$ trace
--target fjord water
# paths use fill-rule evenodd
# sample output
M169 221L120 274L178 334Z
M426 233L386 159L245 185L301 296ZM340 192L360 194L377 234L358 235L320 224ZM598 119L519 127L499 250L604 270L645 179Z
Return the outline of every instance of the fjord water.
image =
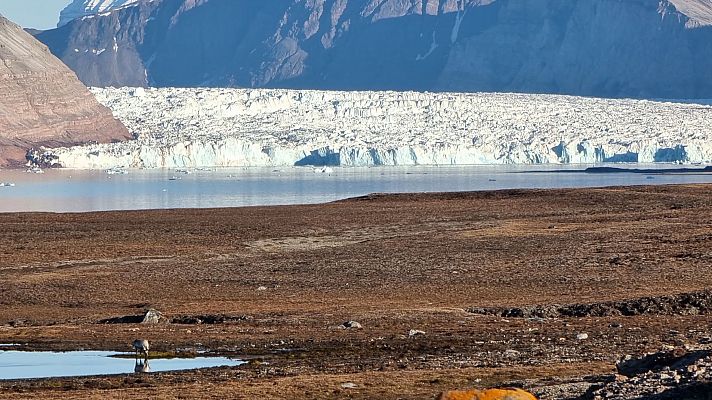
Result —
M171 170L130 170L126 175L110 175L103 171L59 170L48 170L43 174L33 174L15 170L0 170L0 182L15 183L15 187L0 187L0 212L24 212L31 211L64 212L180 208L201 208L321 203L374 193L472 191L523 188L569 188L632 185L699 183L712 183L712 174L583 173L584 166L537 166L480 166L332 168L323 172L320 168L302 167L272 169L268 168L222 169L211 171L195 171L187 175ZM664 166L656 165L652 168L674 168L679 166L670 165ZM631 168L652 166L627 165Z
M136 361L132 358L115 358L116 353L100 351L45 352L0 351L0 379L20 379L85 376L133 373ZM224 366L234 366L242 364L242 361L221 357L198 357L192 358L157 359L149 361L151 372L171 371Z

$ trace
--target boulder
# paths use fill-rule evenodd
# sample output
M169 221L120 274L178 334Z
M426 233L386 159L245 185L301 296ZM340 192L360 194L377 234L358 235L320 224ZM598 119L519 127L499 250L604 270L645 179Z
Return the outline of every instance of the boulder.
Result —
M154 309L149 309L145 314L143 319L141 323L144 324L157 324L165 321L166 320L160 312Z
M504 389L471 390L465 391L453 391L443 392L438 399L443 400L536 400L536 397L524 390L512 388L506 388Z

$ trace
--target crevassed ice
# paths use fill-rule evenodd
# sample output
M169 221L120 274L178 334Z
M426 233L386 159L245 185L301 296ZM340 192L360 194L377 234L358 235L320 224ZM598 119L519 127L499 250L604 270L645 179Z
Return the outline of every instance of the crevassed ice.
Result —
M634 162L712 162L712 107L705 105L632 100L599 99L568 96L488 93L348 92L256 89L109 88L92 90L100 102L109 107L138 139L129 142L72 147L47 150L42 159L53 159L62 166L72 168L108 168L115 167L156 168L318 165L366 166L377 165L421 165Z

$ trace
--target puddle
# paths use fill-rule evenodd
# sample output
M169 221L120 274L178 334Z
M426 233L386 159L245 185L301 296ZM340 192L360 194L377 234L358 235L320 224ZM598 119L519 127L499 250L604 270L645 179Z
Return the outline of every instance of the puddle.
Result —
M223 366L235 366L243 364L243 361L224 357L207 357L164 359L152 359L148 361L150 370L146 371L142 359L137 366L137 361L132 358L119 358L115 356L125 354L103 351L43 352L0 351L0 379L19 379L65 377L134 373L135 371L148 372L174 371Z

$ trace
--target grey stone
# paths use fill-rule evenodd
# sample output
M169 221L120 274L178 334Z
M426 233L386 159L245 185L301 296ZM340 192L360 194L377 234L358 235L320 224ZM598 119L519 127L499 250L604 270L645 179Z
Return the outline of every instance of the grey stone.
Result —
M158 311L154 309L149 309L145 314L143 319L141 323L144 324L157 324L163 322L165 319L162 314Z
M362 329L362 325L359 322L355 321L347 321L348 322L345 322L341 325L345 328L343 329Z

